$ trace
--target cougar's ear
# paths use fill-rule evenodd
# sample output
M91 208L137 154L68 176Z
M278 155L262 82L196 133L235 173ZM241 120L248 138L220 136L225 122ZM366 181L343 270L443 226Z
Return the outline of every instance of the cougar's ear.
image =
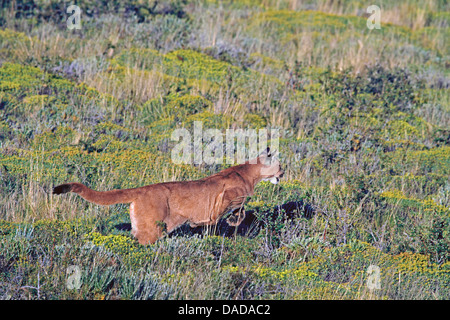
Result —
M260 157L271 157L271 155L272 155L269 147L266 148L268 149L266 149L262 152L261 153L259 156Z

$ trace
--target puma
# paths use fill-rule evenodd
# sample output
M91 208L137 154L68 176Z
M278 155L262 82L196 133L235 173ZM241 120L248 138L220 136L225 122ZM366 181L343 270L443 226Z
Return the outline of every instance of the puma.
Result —
M228 168L210 176L195 181L164 182L131 189L104 191L95 191L80 183L67 183L54 187L53 194L61 194L69 192L76 193L88 201L101 205L110 205L120 203L130 203L130 217L133 236L142 244L152 244L163 235L163 228L161 222L165 223L167 232L170 232L186 222L190 223L191 227L216 224L225 213L233 211L233 215L227 221L230 225L237 226L244 218L243 205L247 197L253 195L255 185L264 179L276 184L282 176L284 172L275 156L268 149L254 159L243 164Z

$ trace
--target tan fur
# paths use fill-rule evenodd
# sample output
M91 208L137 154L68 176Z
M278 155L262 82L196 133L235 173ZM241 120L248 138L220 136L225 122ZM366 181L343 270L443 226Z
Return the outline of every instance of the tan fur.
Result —
M170 182L160 183L132 189L115 190L101 192L93 190L80 183L70 183L61 185L54 188L53 193L58 194L69 192L75 192L88 201L102 205L109 205L119 203L130 203L130 218L132 226L132 233L141 244L153 243L162 236L161 222L165 222L168 233L187 221L192 226L209 225L216 224L225 213L233 210L237 216L229 220L229 225L238 225L244 218L242 207L247 197L253 194L255 185L262 180L274 179L278 180L283 174L279 161L272 158L268 149L254 161L228 168L215 174L199 180L191 181Z

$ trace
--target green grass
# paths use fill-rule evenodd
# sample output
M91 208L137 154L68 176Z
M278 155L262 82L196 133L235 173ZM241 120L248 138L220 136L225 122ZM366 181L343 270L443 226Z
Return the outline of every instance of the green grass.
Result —
M0 298L5 299L449 299L450 271L450 140L448 17L447 3L410 0L400 3L382 3L382 30L368 30L360 2L232 1L199 1L169 1L144 4L138 1L104 3L79 1L83 11L81 31L68 30L59 4L39 3L35 11L4 3L0 13ZM194 121L202 121L204 129L258 128L279 129L281 162L286 172L280 184L260 183L244 208L254 214L260 226L254 233L234 232L223 236L220 226L199 232L186 226L148 246L140 246L129 232L129 208L124 205L102 207L90 204L75 195L53 196L51 187L64 182L79 181L95 189L131 188L164 181L197 179L219 171L228 165L172 164L171 151L175 144L170 138L173 130L184 127L192 133ZM369 289L369 266L380 267L379 289ZM288 208L294 202L305 207L299 212Z

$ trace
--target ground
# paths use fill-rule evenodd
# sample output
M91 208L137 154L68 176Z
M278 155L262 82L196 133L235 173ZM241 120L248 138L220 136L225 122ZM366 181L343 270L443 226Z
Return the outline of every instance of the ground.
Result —
M381 29L368 29L366 5L355 1L178 1L79 1L81 29L68 29L65 2L18 1L1 4L0 26L0 299L449 299L450 271L450 163L449 44L449 7L446 3L414 0L380 4ZM222 222L214 229L192 229L186 225L152 245L140 246L130 233L129 207L125 205L102 207L90 204L73 194L61 196L51 195L52 186L71 181L81 182L96 190L137 187L158 182L202 178L231 165L226 162L209 164L173 163L173 130L185 128L193 135L194 122L200 120L204 129L218 129L224 136L227 129L276 129L279 133L280 160L286 172L279 185L262 182L245 204L247 218L237 230Z

